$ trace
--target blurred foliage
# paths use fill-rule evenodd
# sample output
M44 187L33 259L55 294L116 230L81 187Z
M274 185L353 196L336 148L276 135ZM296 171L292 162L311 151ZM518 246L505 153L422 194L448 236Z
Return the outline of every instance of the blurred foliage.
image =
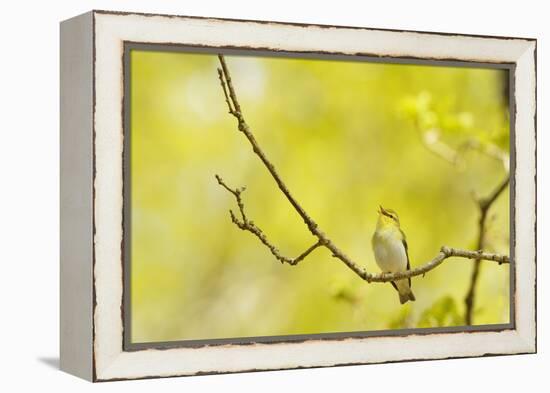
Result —
M466 153L470 150L475 150L500 161L506 171L509 171L509 120L506 111L506 116L499 116L495 119L493 127L489 130L485 130L475 127L474 118L470 112L454 112L448 108L437 107L432 101L431 93L423 91L415 97L406 97L402 102L402 113L411 119L420 135L421 140L429 150L463 170L465 165Z
M391 284L366 284L321 248L296 267L279 264L257 239L233 226L227 211L234 207L234 199L214 181L214 174L219 174L233 187L248 186L243 198L249 215L287 256L295 256L314 242L310 234L238 130L227 109L216 73L217 58L213 55L133 50L131 54L131 261L132 341L138 342L355 331L416 327L461 325L472 262L461 259L449 260L430 273L412 280L417 301L401 306ZM419 265L434 257L442 244L471 249L477 235L477 208L471 197L471 189L484 196L504 177L503 162L485 151L487 146L509 155L509 130L506 90L507 73L501 70L265 57L231 57L227 59L245 117L258 140L297 199L326 232L349 256L377 272L370 244L379 204L397 210L408 239L412 267ZM509 319L509 268L486 262L479 281L475 322L481 324L506 323ZM493 206L488 236L491 251L509 254L509 196L505 192ZM425 134L459 153L465 164L459 168L428 151ZM465 142L477 148L461 149Z
M460 325L463 321L463 317L459 312L458 307L454 298L448 296L444 296L428 308L422 312L418 322L418 327L432 327L455 326Z

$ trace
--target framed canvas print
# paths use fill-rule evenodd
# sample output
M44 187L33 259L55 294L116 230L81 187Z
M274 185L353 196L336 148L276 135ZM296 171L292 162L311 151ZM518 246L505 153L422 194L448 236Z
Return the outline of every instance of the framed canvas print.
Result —
M61 23L61 369L89 380L98 381L528 353L536 352L536 40L530 39L94 11Z

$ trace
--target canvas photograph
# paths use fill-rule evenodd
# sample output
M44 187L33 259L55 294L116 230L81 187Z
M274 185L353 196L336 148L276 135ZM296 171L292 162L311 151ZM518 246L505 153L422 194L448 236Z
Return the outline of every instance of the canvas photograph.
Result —
M512 322L510 259L510 134L510 71L503 66L482 64L383 62L365 58L321 57L249 52L222 54L210 51L175 50L161 46L133 45L125 50L125 302L125 341L128 347L213 342L281 341L308 338L321 338L479 329L499 330Z
M139 13L93 11L63 21L60 36L60 368L89 381L110 381L525 354L537 352L537 192L537 41L531 38Z

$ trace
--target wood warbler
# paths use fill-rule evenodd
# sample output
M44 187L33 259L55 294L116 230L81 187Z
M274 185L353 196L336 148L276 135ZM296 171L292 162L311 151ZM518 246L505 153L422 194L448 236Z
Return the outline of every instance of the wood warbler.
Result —
M380 207L376 230L372 238L372 245L376 261L381 270L386 273L391 273L402 272L410 269L410 263L408 255L408 247L405 235L401 229L399 219L397 213L393 210ZM398 292L400 303L403 304L409 301L414 301L415 297L411 290L411 279L410 278L390 282Z

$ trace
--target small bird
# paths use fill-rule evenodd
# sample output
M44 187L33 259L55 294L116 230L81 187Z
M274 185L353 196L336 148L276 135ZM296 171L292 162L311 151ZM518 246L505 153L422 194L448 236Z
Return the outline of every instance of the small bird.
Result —
M401 229L399 219L397 213L393 210L380 207L376 230L372 238L372 245L376 261L381 270L386 273L391 273L402 272L410 269L410 263L408 253L408 247L405 235ZM390 282L398 292L400 303L403 304L407 302L416 300L414 295L411 290L411 279L410 278Z

